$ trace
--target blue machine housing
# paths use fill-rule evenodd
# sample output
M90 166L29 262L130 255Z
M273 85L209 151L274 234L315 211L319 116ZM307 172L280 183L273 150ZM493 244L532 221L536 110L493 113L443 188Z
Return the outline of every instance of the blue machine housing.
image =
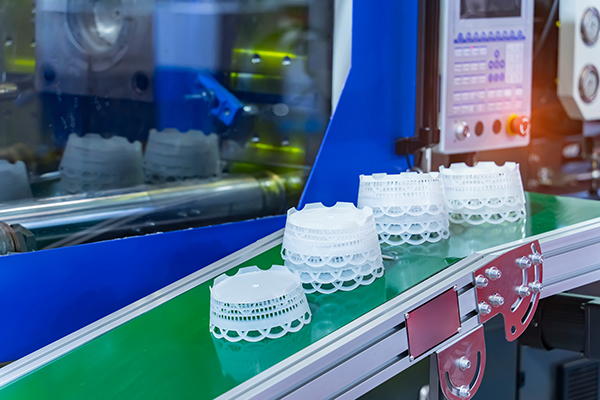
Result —
M87 325L252 243L284 226L284 215L267 218L169 233L164 233L31 253L7 256L0 259L0 344L0 362L15 360ZM300 204L319 201L329 206L338 201L356 201L360 174L381 172L396 173L407 168L406 159L393 154L395 138L413 136L415 131L415 104L417 73L417 38L418 0L373 0L354 2L352 67L338 106L329 126ZM185 73L182 80L193 75Z

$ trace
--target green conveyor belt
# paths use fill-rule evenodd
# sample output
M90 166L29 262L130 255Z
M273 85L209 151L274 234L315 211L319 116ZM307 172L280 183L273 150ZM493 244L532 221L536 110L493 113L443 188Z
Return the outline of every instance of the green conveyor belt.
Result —
M289 334L282 339L251 344L232 344L212 338L209 332L209 287L212 281L200 285L67 354L0 390L0 398L4 400L21 399L87 399L212 399L332 332L440 271L459 259L478 251L600 217L600 202L533 194L528 194L528 217L526 221L496 226L474 227L453 226L450 240L425 246L404 246L385 250L400 255L399 261L386 263L386 275L374 283L351 292L308 296L313 314L313 322L296 334ZM241 266L257 265L265 268L275 264L282 264L278 246L229 271L230 275Z

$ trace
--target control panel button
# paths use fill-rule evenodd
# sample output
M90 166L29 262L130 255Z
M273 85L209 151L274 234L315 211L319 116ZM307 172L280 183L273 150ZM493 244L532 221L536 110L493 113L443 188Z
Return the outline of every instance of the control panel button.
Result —
M515 95L518 97L522 97L523 95L523 89L521 88L516 88L515 91Z
M495 120L495 121L493 125L493 132L496 134L500 133L502 126L501 122L499 120Z
M464 122L456 123L455 126L455 133L458 140L463 140L469 137L470 135L469 127L467 123L463 121Z
M457 92L454 92L453 95L453 100L456 104L456 102L460 102L461 100L461 93Z
M509 134L515 135L519 135L525 137L530 133L531 127L529 118L525 116L520 116L514 115L509 118L508 129Z
M479 52L480 55L482 56L486 56L487 54L487 47L483 46L485 47L480 47Z
M454 52L454 56L458 58L463 56L463 49L461 48L455 48Z
M484 130L484 126L482 122L480 121L478 122L477 123L475 129L475 133L477 136L481 136L482 135Z

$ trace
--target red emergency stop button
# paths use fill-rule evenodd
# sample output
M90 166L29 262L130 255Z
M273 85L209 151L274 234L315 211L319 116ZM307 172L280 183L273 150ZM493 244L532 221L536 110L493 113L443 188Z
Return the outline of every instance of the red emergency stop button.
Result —
M507 126L509 134L514 135L519 135L525 137L530 133L531 127L530 119L525 116L520 116L514 115L509 118L509 122Z

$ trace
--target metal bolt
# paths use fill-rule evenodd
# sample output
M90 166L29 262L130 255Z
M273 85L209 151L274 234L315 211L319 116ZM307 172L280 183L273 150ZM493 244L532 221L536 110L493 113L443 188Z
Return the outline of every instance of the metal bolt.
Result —
M478 275L475 279L475 284L477 288L484 288L488 286L489 280L485 277L482 275Z
M536 281L529 284L529 288L530 288L532 293L536 294L542 292L543 290L543 286L540 282Z
M530 295L531 293L530 287L522 285L516 288L516 290L517 294L521 297L525 297Z
M410 361L414 361L415 357L411 355L409 358Z
M487 315L491 313L492 311L492 307L488 304L486 302L482 302L478 304L478 311L479 315Z
M544 261L544 259L542 255L538 253L534 253L534 254L529 255L529 257L535 266L542 264Z
M495 294L488 297L488 299L491 305L495 307L499 307L503 305L504 303L504 298L497 293L495 293Z
M405 319L409 319L409 313L405 313L405 315L404 313Z
M456 365L458 366L461 371L463 371L467 370L471 368L471 362L465 357L461 357L455 361Z
M485 274L490 280L494 281L500 278L502 275L501 271L495 267L492 267L485 270Z
M524 256L516 260L516 263L519 268L524 269L530 268L532 265L532 261L527 257Z
M458 397L461 398L469 398L471 395L470 389L466 386L462 386L458 388Z

